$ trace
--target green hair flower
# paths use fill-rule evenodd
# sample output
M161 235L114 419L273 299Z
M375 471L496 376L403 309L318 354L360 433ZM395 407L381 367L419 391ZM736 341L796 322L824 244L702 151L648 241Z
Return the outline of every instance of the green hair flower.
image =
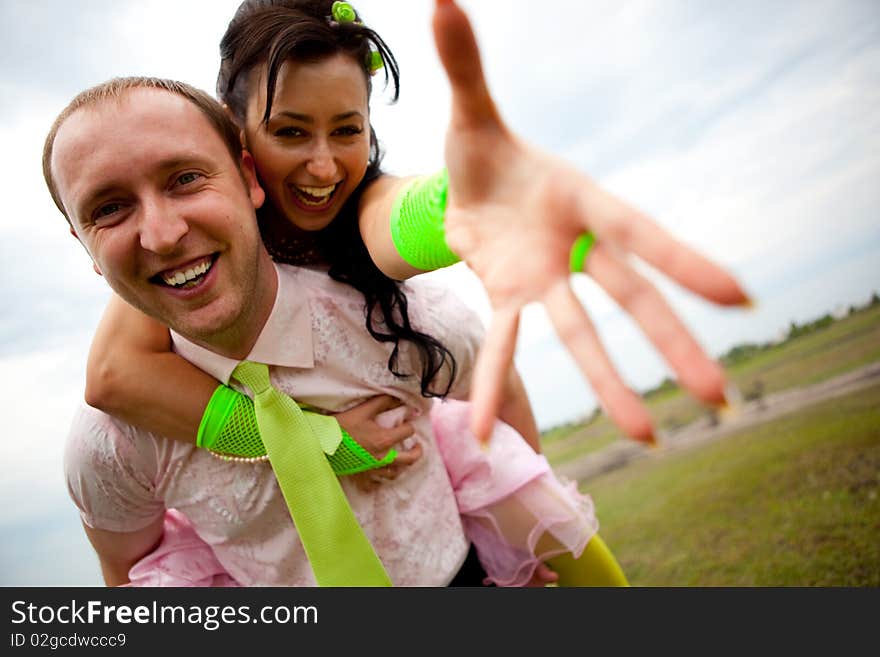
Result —
M368 62L369 70L371 75L376 73L380 69L384 67L384 61L382 56L380 52L376 51L371 51L368 58Z
M337 1L333 3L331 10L331 15L334 20L339 23L348 23L355 22L357 18L357 14L352 5L347 2Z

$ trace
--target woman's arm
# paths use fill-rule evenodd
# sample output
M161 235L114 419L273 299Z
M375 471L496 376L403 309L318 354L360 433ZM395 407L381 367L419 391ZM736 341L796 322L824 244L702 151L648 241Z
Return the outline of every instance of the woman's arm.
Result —
M133 425L163 436L191 444L195 443L208 404L220 384L216 379L170 351L170 336L166 327L136 310L114 295L107 308L96 333L89 356L87 368L86 403ZM379 396L334 416L338 423L352 438L376 457L381 458L395 444L412 434L412 426L406 422L392 429L381 428L375 421L377 415L401 403L387 396ZM420 449L400 449L393 473L420 458ZM227 390L231 394L241 394Z
M537 453L541 453L540 435L523 382L514 367L510 367L504 386L501 406L498 415L499 419L516 429L525 440Z
M630 259L637 257L682 286L721 306L748 305L749 299L732 275L666 232L650 218L603 189L570 163L525 144L506 127L485 82L475 35L467 18L453 0L436 0L433 24L438 54L450 81L452 104L445 154L450 181L443 225L448 244L483 282L493 311L472 383L472 431L483 440L488 436L501 400L504 374L514 355L520 312L528 303L542 302L562 342L575 359L612 420L629 436L647 442L653 442L653 421L641 397L628 387L605 351L584 308L570 286L571 269L585 270L639 325L676 374L682 385L698 399L711 404L724 404L725 375L720 365L708 356L655 286L634 267ZM584 255L572 263L571 248L587 230L597 240L584 265Z
M95 335L88 359L85 400L88 404L131 424L179 441L194 443L204 411L219 381L170 351L170 335L166 327L130 306L114 295L109 303Z
M387 276L396 280L403 280L424 272L406 262L399 253L393 241L390 220L395 200L412 178L401 178L388 175L382 175L366 188L362 196L359 208L359 223L361 236L375 264Z
M401 280L422 272L436 270L459 262L460 258L446 243L445 220L448 197L448 171L443 169L430 175L400 179L382 176L364 191L359 208L359 224L362 238L372 258L382 272L391 278Z

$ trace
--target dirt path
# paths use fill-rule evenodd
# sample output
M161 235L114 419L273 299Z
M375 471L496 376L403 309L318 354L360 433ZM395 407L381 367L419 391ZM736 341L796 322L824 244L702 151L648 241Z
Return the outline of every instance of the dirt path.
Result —
M880 363L874 363L823 382L766 396L761 400L742 403L723 415L719 424L712 426L708 417L703 417L673 433L662 433L658 436L659 447L649 448L633 441L621 440L600 451L586 455L582 458L556 467L556 473L574 480L583 481L641 458L655 458L724 437L754 425L766 422L796 411L806 406L847 394L880 383Z

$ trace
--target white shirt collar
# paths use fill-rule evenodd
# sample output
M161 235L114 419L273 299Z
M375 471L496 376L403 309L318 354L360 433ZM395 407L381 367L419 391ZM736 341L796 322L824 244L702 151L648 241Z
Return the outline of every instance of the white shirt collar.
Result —
M307 291L298 286L294 267L281 267L273 263L278 276L278 290L273 308L254 346L245 360L277 366L304 368L314 368L314 356L312 332L312 320ZM184 358L210 374L227 385L233 371L240 361L225 357L196 344L172 330L171 334L174 350Z

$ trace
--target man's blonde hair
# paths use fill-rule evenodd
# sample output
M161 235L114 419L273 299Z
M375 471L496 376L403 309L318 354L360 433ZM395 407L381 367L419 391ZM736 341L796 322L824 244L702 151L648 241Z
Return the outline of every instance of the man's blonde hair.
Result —
M56 137L59 129L72 114L81 109L95 106L103 102L122 99L127 92L134 89L155 89L164 91L180 96L195 105L209 121L224 142L234 162L240 163L242 148L238 129L218 102L208 94L188 84L173 80L149 77L122 77L112 79L81 92L65 107L55 120L44 142L42 164L44 178L54 202L70 224L70 219L60 198L51 167L51 161Z

